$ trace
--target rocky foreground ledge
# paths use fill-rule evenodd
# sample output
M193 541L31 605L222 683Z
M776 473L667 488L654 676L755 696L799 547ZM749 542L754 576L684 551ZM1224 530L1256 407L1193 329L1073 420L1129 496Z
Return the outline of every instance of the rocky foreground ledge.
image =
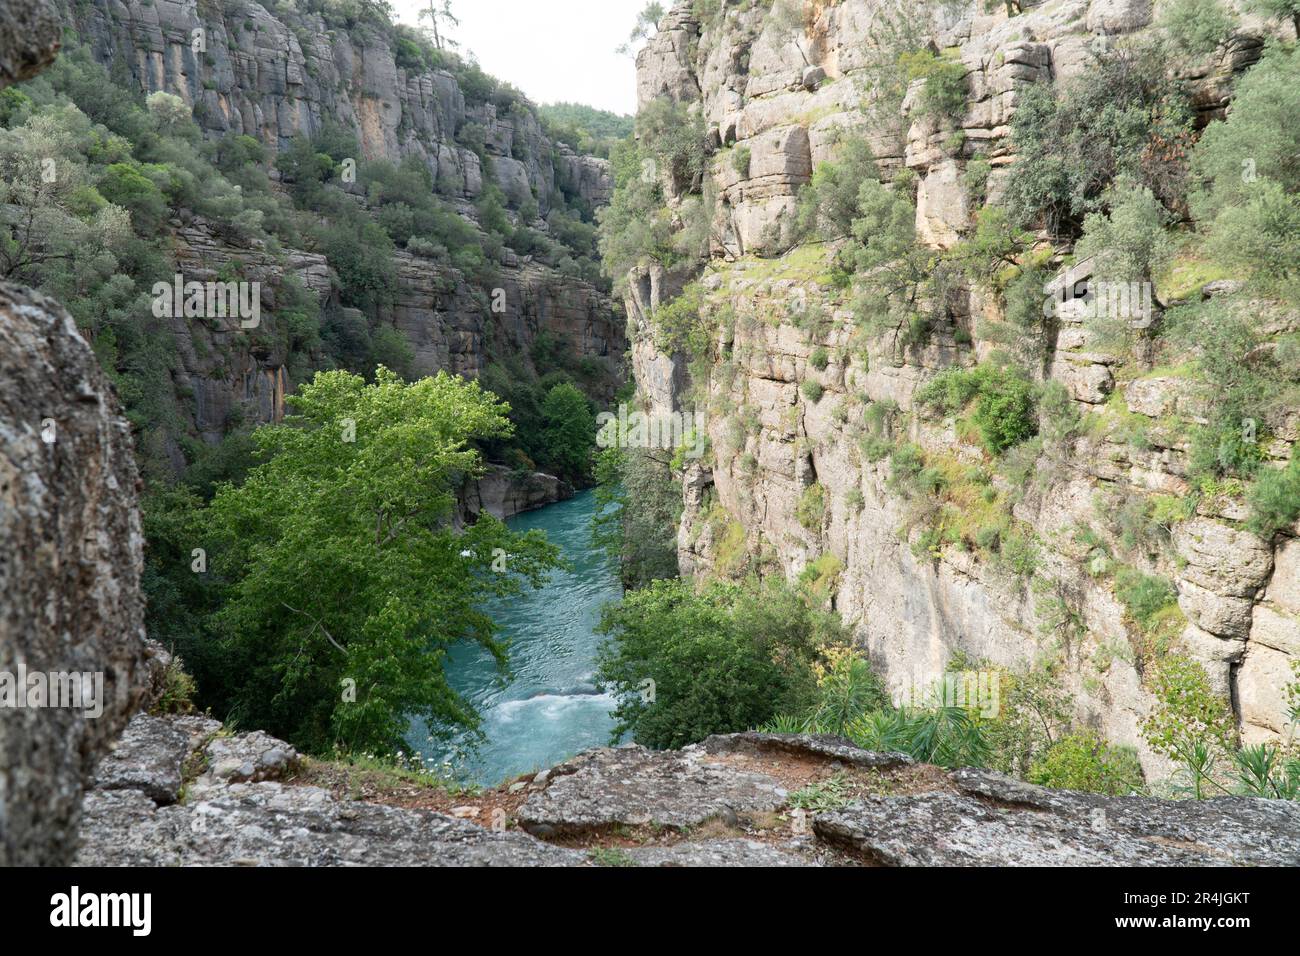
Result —
M900 754L870 753L836 737L745 733L714 737L678 752L656 752L633 746L588 751L561 765L490 791L458 794L417 782L382 783L360 772L302 758L288 745L262 733L230 735L208 718L138 716L99 768L95 788L86 797L78 862L83 865L509 865L786 866L861 865L1300 865L1300 804L1249 798L1225 798L1198 802L1111 797L1038 788L986 770L942 771Z

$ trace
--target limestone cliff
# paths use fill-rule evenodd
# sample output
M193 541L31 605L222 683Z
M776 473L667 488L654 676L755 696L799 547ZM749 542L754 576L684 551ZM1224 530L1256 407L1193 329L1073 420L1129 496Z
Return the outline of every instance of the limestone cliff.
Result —
M452 71L433 69L401 47L400 38L385 20L348 19L329 6L196 0L58 2L64 24L124 88L180 96L208 141L248 135L266 146L271 160L299 136L316 137L331 123L356 137L363 160L415 161L427 169L441 200L474 224L487 167L505 196L508 216L517 223L528 206L532 227L545 235L549 211L564 204L589 212L607 201L612 187L608 160L576 153L545 135L536 113L522 98L478 90L467 95ZM215 281L236 274L261 283L263 327L249 335L232 322L171 319L166 330L175 343L174 394L168 416L180 425L148 437L151 454L183 469L189 438L211 443L241 424L274 421L282 414L284 395L322 362L319 354L294 353L276 307L284 276L295 274L327 313L343 324L364 322L397 328L415 353L410 372L422 376L442 369L474 377L493 359L512 355L531 368L531 347L545 336L570 360L589 364L591 394L608 399L622 376L625 325L606 293L590 283L505 248L492 281L468 276L445 261L397 250L395 295L368 317L342 306L338 277L320 252L248 242L184 209L165 226L177 269L189 281ZM354 184L350 195L365 206L365 190Z
M916 391L942 369L972 365L992 349L978 331L998 308L972 287L959 292L952 323L912 347L885 336L862 344L847 303L824 279L833 249L789 246L798 193L845 132L866 134L885 176L903 165L917 174L916 229L920 242L944 249L971 233L979 206L961 180L973 156L990 164L987 194L995 198L1016 169L1009 124L1025 84L1062 82L1086 69L1093 46L1152 29L1150 0L1052 0L1008 17L1001 4L935 4L925 30L931 50L945 50L965 71L969 97L959 119L942 123L917 109L922 83L911 83L895 128L867 123L879 68L874 28L889 7L874 0L800 3L802 22L786 24L764 4L677 4L637 59L640 105L668 97L702 116L714 155L708 175L718 196L701 286L705 308L726 314L711 362L687 369L687 357L658 351L651 335L654 309L673 298L687 278L655 267L632 275L627 300L640 400L658 411L708 406L713 456L686 470L679 544L682 568L699 576L770 564L791 577L808 569L831 580L834 604L895 688L936 677L957 652L1010 669L1050 653L1061 655L1082 719L1116 741L1139 746L1147 771L1162 777L1168 766L1144 748L1138 729L1152 704L1125 610L1109 582L1090 573L1088 552L1071 533L1123 499L1188 494L1187 443L1176 424L1197 421L1196 406L1180 378L1105 353L1083 325L1064 319L1042 346L1039 379L1060 381L1084 419L1110 413L1176 425L1140 449L1099 428L1073 440L1062 460L1039 459L1037 486L1014 509L1039 544L1042 558L1033 576L1007 574L967 547L918 547L909 503L891 489L889 463L861 453L864 409L896 406L910 422L906 439L959 464L980 459L943 416L912 414ZM1290 664L1300 655L1300 543L1293 530L1266 541L1244 529L1241 501L1206 498L1146 570L1171 578L1185 622L1177 646L1203 663L1217 691L1229 697L1245 741L1273 739L1285 732ZM1267 26L1247 16L1230 42L1195 67L1181 67L1202 124L1225 109L1233 74L1253 62L1270 30L1292 38L1292 26ZM1294 415L1273 424L1268 458L1284 463L1299 436ZM799 505L816 485L825 509L810 520Z

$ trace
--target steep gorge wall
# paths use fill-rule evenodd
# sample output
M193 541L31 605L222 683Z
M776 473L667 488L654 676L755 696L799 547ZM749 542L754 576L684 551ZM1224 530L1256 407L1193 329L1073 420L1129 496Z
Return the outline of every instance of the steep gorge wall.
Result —
M684 573L727 573L768 563L791 577L809 568L834 575L833 602L895 689L934 680L958 651L1008 669L1059 654L1082 720L1113 740L1138 746L1148 773L1163 775L1168 765L1145 749L1138 729L1153 705L1123 606L1109 582L1093 577L1074 530L1097 521L1098 504L1158 493L1188 495L1187 442L1177 428L1145 450L1091 431L1074 440L1064 461L1039 460L1040 489L1029 488L1014 512L1039 540L1040 559L1032 578L1006 573L970 551L950 546L917 554L910 504L891 489L889 460L870 462L860 449L864 408L878 402L913 410L915 391L942 369L972 365L994 347L977 335L981 317L999 318L996 304L967 289L954 326L937 329L923 345L900 349L892 339L858 342L852 314L824 281L833 249L805 246L785 254L798 192L844 131L865 133L885 175L903 164L918 175L917 238L934 248L947 248L971 230L975 211L960 176L977 150L992 166L987 195L995 198L1014 166L1008 125L1024 83L1062 81L1086 69L1092 44L1151 29L1149 0L1052 0L1009 19L1002 9L936 7L929 33L934 49L955 51L968 72L970 98L960 123L941 125L915 110L919 84L910 87L897 131L866 125L863 107L872 100L873 26L883 6L873 0L806 3L803 29L781 28L763 4L723 3L721 16L697 17L694 3L674 7L637 60L641 106L664 96L700 110L715 150L711 173L719 195L708 263L701 280L707 309L735 316L721 331L713 364L691 376L685 355L663 355L651 341L652 310L680 291L684 279L654 267L632 276L627 302L641 402L659 413L708 404L712 460L688 467L678 553ZM1203 663L1216 690L1230 698L1246 742L1275 738L1285 731L1290 663L1300 655L1300 543L1294 531L1267 542L1243 529L1240 501L1205 499L1195 516L1175 527L1169 551L1143 570L1172 579L1186 623L1178 646ZM1061 381L1085 419L1116 408L1147 421L1198 418L1184 381L1103 353L1082 324L1063 321L1043 347L1047 360L1038 377ZM1222 113L1233 73L1254 62L1268 30L1247 16L1239 33L1221 54L1185 75L1203 121ZM908 440L957 463L978 461L983 453L960 440L952 422L912 415ZM1269 458L1285 462L1298 435L1295 416L1275 424ZM825 491L825 517L801 524L799 504L814 483ZM1043 626L1063 606L1074 616L1074 627ZM819 328L800 319L816 309L830 319ZM749 149L748 170L729 160L735 149ZM799 388L810 378L822 387L816 401Z
M480 131L494 179L506 197L512 218L532 196L540 217L528 225L545 234L547 213L567 199L595 208L608 201L612 186L608 160L576 153L546 136L530 108L499 109L495 101L468 102L455 76L445 70L400 67L391 33L372 24L330 25L321 14L234 0L221 2L85 0L59 4L63 19L118 82L146 93L162 91L181 97L207 138L250 135L274 152L287 148L297 135L315 136L331 121L356 135L364 159L398 162L411 156L426 165L442 198L472 222L485 185L483 162L459 137L471 123ZM413 375L443 370L477 376L494 356L517 354L528 368L532 346L543 335L553 338L573 361L590 360L597 372L590 386L598 398L610 398L621 377L625 322L602 289L506 249L490 288L441 262L397 250L397 293L374 318L399 330L414 351ZM156 437L158 454L179 469L186 458L178 433L213 442L239 423L275 421L282 414L284 396L321 357L290 355L275 305L282 277L294 273L323 306L338 309L338 282L323 254L293 248L271 252L256 242L246 246L200 218L185 214L167 227L178 270L189 281L216 281L230 270L262 285L262 329L250 335L233 320L168 319L176 351L174 416L184 428ZM496 289L505 309L491 308Z

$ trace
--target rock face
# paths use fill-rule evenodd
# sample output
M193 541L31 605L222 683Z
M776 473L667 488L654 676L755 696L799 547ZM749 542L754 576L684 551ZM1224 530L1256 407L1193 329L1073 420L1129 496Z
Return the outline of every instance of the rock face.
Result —
M172 224L176 265L187 281L216 282L233 266L250 281L261 282L261 326L252 332L240 328L238 319L169 318L166 331L176 346L174 409L189 431L213 443L239 423L277 422L285 412L284 399L312 367L319 366L320 355L291 354L276 306L287 276L294 276L335 321L364 328L368 320L360 311L339 306L334 279L324 255L291 249L273 255L258 243L238 245L198 217ZM490 362L489 339L498 353L516 354L527 365L532 344L547 336L576 360L593 364L595 389L601 399L611 397L618 381L625 340L623 322L604 293L581 280L561 275L537 263L516 263L500 267L501 311L493 311L490 297L450 266L400 250L396 253L397 279L394 301L380 310L379 321L398 330L412 349L411 375L424 376L441 370L476 378ZM184 459L176 436L170 436L169 457L179 470Z
M483 167L476 153L458 141L455 134L470 123L479 127L497 179L508 199L517 202L520 189L534 188L543 216L562 190L594 206L607 200L612 187L608 160L574 154L566 145L551 143L530 111L499 110L494 102L469 103L452 73L415 65L394 49L387 33L360 17L350 23L280 5L275 15L259 4L205 5L192 0L95 0L89 3L60 3L64 17L88 43L95 57L148 92L163 91L180 96L193 110L196 121L210 135L248 135L279 151L297 135L315 136L331 121L356 134L365 158L397 161L411 155L427 165L440 189L471 200L484 188Z
M983 459L951 421L914 407L915 392L945 368L972 366L999 346L980 338L982 326L1005 318L978 289L962 289L924 344L901 346L894 335L867 336L828 279L834 248L793 247L788 227L799 189L845 134L865 135L886 179L904 166L918 177L916 227L919 240L940 250L971 234L980 205L962 179L977 155L991 167L985 196L995 200L1015 167L1009 127L1020 90L1031 83L1061 83L1088 69L1095 43L1151 29L1152 5L1144 0L1082 0L1030 5L1013 17L978 3L933 5L920 30L966 68L969 97L962 117L940 122L919 111L921 83L908 89L900 123L868 124L880 7L874 0L806 4L802 27L770 15L765 5L726 5L706 18L690 3L678 3L637 58L640 103L666 97L698 112L719 152L710 162L717 200L710 260L699 280L709 314L725 319L707 381L691 381L687 356L662 354L654 345L651 316L688 278L648 269L631 276L626 301L639 400L659 415L696 401L707 415L714 462L686 468L678 562L684 573L725 575L760 569L795 577L811 567L833 567L827 583L835 607L896 692L934 681L958 652L1002 669L1027 666L1050 644L1063 648L1063 681L1076 700L1078 721L1138 749L1148 776L1165 776L1170 765L1147 749L1139 729L1154 704L1144 681L1143 642L1113 585L1076 541L1080 527L1094 529L1110 554L1121 554L1116 513L1189 494L1187 426L1199 420L1205 398L1187 378L1104 353L1079 315L1066 310L1040 346L1044 360L1036 378L1060 382L1089 428L1053 458L1039 460L1038 477L1014 509L1014 519L1040 553L1033 575L1009 574L968 546L921 547L916 505L895 491L888 457L867 455L866 415L874 407L904 424L876 438L912 442L958 471ZM1206 501L1158 555L1128 557L1141 572L1170 581L1186 623L1174 647L1200 661L1215 688L1232 702L1243 738L1252 743L1286 736L1286 688L1300 651L1294 531L1267 542L1244 530L1242 502ZM1223 112L1232 75L1255 62L1262 36L1294 32L1245 15L1239 36L1186 75L1204 121ZM1291 455L1295 427L1278 420L1267 456L1279 464ZM816 485L826 506L816 521L801 520L799 505ZM1120 425L1142 430L1144 442L1129 441ZM800 388L810 379L819 386L815 400Z
M5 0L0 6L0 12L5 22L5 29L0 32L0 88L30 78L54 60L60 45L60 23L54 7L45 0Z
M487 472L481 477L466 484L459 496L460 520L467 523L472 522L482 512L503 520L518 514L574 497L574 489L564 480L542 473L517 474L504 466L488 466Z
M950 775L959 792L896 798L879 797L816 817L814 827L819 837L851 846L875 864L906 866L1294 866L1300 858L1300 806L1293 802L1238 798L1175 802L1136 798L1110 798L1030 786L998 774L963 769Z
M144 558L130 430L91 350L78 333L71 317L50 299L7 284L0 287L0 595L0 790L0 865L64 864L73 853L83 785L96 761L120 732L139 697L144 658L143 604L139 584Z
M356 160L418 161L427 168L442 199L472 222L485 185L482 149L514 219L535 200L537 212L531 228L548 233L547 214L560 205L591 211L608 201L613 189L609 161L576 153L546 136L533 110L520 105L512 110L464 93L453 74L420 66L394 47L390 31L360 17L356 23L279 4L274 15L257 3L222 5L183 0L59 0L53 6L119 84L146 93L161 91L182 97L207 139L247 135L263 143L272 154L289 146L297 135L316 136L331 123L356 136L362 153ZM176 318L163 321L178 358L168 419L179 424L150 437L177 473L185 467L187 438L213 443L237 426L277 421L284 414L284 398L322 362L323 355L289 351L293 334L276 312L286 276L295 276L318 301L324 319L343 329L363 323L391 326L401 333L415 354L409 372L418 377L442 370L474 378L493 360L515 355L529 367L533 343L548 337L571 360L587 364L594 398L610 399L622 377L625 325L605 293L583 280L506 252L497 281L486 286L447 264L398 250L394 299L369 317L340 305L337 280L322 254L296 249L271 250L224 233L202 218L186 214L167 225L176 268L186 281L219 281L232 272L261 285L262 326L250 333L233 320Z
M593 750L500 791L451 798L467 802L450 814L343 798L322 788L295 783L292 772L299 759L289 746L259 733L229 736L205 719L136 717L88 801L78 864L90 865L719 866L915 865L1295 865L1300 858L1300 805L1240 798L1181 803L1044 790L984 771L921 768L903 755L866 752L839 738L753 734L720 735L678 752L654 752L638 747ZM832 806L819 811L798 809L795 785L830 788ZM491 829L458 817L480 815L490 809ZM525 799L511 812L502 806L519 787Z

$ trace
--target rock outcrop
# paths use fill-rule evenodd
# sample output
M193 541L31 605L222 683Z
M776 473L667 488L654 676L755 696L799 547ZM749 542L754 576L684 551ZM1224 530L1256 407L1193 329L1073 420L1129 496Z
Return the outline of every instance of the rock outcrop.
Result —
M0 88L28 79L53 61L60 47L60 23L55 9L44 0L6 0L0 9L6 21L6 29L0 32Z
M954 293L950 318L911 345L863 331L831 277L835 244L795 246L792 228L799 190L845 136L864 135L886 179L904 166L917 176L915 232L922 243L943 250L971 234L981 201L997 199L1015 168L1010 122L1026 84L1065 82L1089 69L1093 49L1153 31L1151 3L1073 0L1027 5L1013 17L977 2L916 8L928 45L965 68L968 98L963 115L939 121L920 108L922 81L910 85L899 116L871 117L882 52L876 42L891 7L873 0L805 4L802 25L771 15L766 5L724 5L706 17L692 3L677 3L638 57L639 102L669 98L701 116L715 150L710 171L717 198L710 257L699 279L706 313L721 319L711 365L656 349L651 314L682 287L653 269L631 275L626 300L639 399L658 415L696 403L707 418L714 459L686 468L678 562L686 574L824 573L833 604L896 692L935 681L957 653L1009 670L1027 666L1053 646L1063 655L1063 681L1077 702L1077 719L1117 742L1136 745L1149 776L1166 776L1170 765L1146 748L1139 729L1152 708L1141 640L1114 586L1077 542L1081 527L1095 529L1109 554L1121 553L1112 524L1122 505L1147 508L1157 494L1178 500L1189 494L1187 429L1202 418L1196 387L1184 376L1106 354L1078 315L1066 310L1042 343L1037 381L1059 381L1086 426L1064 451L1043 457L1014 510L1015 523L1039 549L1033 575L1009 574L968 545L921 546L917 504L897 492L887 451L867 454L869 409L904 425L873 434L879 444L913 443L957 473L984 460L953 421L915 407L915 393L942 370L972 366L999 346L980 331L1005 317L976 287ZM1267 541L1247 531L1242 501L1206 499L1157 556L1132 557L1141 572L1170 581L1185 621L1174 647L1203 663L1212 685L1233 704L1244 741L1284 738L1291 666L1300 654L1294 530ZM1293 37L1293 28L1246 15L1234 39L1214 54L1179 69L1205 122L1223 113L1235 75L1257 60L1264 36ZM1265 456L1278 466L1289 457L1297 437L1293 422L1278 420ZM963 179L976 157L990 168L985 195L975 196ZM812 490L825 508L812 518L800 505ZM1124 437L1130 424L1144 440Z
M739 734L714 737L678 752L652 752L636 746L587 751L572 760L494 791L452 797L445 811L420 807L418 789L389 804L382 796L358 799L299 780L293 748L263 734L225 736L216 723L199 718L136 718L113 758L113 768L88 797L80 865L729 866L907 865L1295 865L1300 859L1300 804L1239 798L1181 802L1100 796L1036 788L987 771L945 771L917 765L908 756L867 752L837 737Z
M476 223L475 203L494 176L512 218L545 235L550 211L564 207L589 215L613 193L609 161L577 153L546 135L534 110L520 98L464 89L452 71L430 68L403 46L393 28L370 15L298 11L293 5L211 4L188 0L58 0L54 8L118 85L181 97L207 139L251 136L268 149L272 180L278 180L273 157L300 136L313 137L335 127L355 136L364 160L414 161L425 167L448 209ZM182 473L191 439L213 444L236 427L276 421L284 414L284 399L312 370L328 365L319 350L307 352L278 308L286 278L293 275L317 301L324 321L345 337L367 338L369 329L387 325L399 331L414 354L408 372L418 377L442 370L474 378L492 361L515 357L528 369L534 344L545 338L573 363L583 363L593 398L609 400L623 377L624 323L606 292L581 279L504 249L494 282L470 276L447 263L398 250L393 297L366 316L340 302L339 281L322 254L297 248L269 249L184 210L165 227L177 272L188 282L224 281L231 273L261 285L261 327L250 331L231 320L172 317L156 332L173 342L176 358L166 426L149 435L149 453ZM356 185L352 197L364 205L365 191Z
M0 285L0 854L0 865L67 864L74 849L83 787L100 756L116 738L140 697L144 660L143 600L140 591L143 547L131 435L107 380L71 317L54 301L16 286Z
M608 160L576 154L565 145L551 142L530 110L499 109L495 102L469 102L454 74L418 63L394 44L392 34L361 15L346 19L279 5L275 14L259 3L207 4L192 0L94 0L88 3L60 3L65 22L73 26L99 60L146 92L164 91L182 98L206 133L213 136L249 135L277 151L288 146L296 135L316 136L331 122L355 134L365 158L398 161L410 155L427 165L441 189L465 199L474 199L484 190L484 167L476 152L457 139L467 124L478 126L498 184L513 203L533 189L544 216L562 191L594 206L606 201L612 188Z

